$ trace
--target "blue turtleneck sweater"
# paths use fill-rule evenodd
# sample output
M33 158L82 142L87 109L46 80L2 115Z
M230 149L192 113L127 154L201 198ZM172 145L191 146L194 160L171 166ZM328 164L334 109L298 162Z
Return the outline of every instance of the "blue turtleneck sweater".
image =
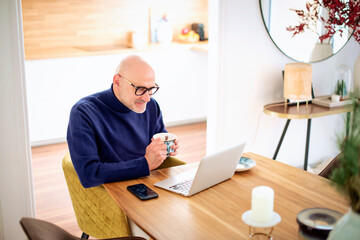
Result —
M149 175L149 167L145 157L146 147L150 144L152 136L157 133L166 131L159 106L153 98L147 104L146 112L140 114L133 112L121 103L115 96L111 87L110 89L91 95L82 99L75 104L71 110L67 134L67 140L72 161L81 183L85 187L91 187L100 185L104 183L130 179Z

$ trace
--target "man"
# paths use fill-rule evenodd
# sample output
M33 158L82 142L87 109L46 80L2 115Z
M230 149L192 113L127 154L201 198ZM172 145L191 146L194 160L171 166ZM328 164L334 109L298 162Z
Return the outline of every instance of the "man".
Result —
M85 97L75 104L71 110L67 136L68 145L73 164L81 182L84 187L91 187L100 185L104 183L130 179L149 175L150 171L160 166L167 157L166 145L159 139L152 139L153 134L166 131L159 105L151 96L156 93L159 88L155 81L155 74L151 66L138 56L129 56L120 63L113 78L113 82L110 89ZM174 152L170 153L170 157L177 155L178 141L173 146Z

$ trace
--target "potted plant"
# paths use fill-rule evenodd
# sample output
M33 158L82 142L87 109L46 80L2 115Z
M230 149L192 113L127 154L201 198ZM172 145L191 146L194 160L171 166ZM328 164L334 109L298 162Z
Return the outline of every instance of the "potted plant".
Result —
M337 80L335 91L335 94L340 96L340 100L343 100L347 95L347 93L346 84L344 80Z
M338 190L348 198L350 203L350 209L339 221L331 232L328 239L334 240L337 239L359 239L360 233L360 104L354 101L353 108L352 118L347 128L349 133L338 137L338 144L339 148L342 153L340 157L339 166L335 169L333 171L330 178L333 182Z

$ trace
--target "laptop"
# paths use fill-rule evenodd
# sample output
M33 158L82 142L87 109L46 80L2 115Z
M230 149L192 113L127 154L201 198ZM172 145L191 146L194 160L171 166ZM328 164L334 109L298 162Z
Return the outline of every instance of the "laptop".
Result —
M236 168L245 147L245 143L242 144L233 147L205 157L201 159L198 167L187 171L154 184L157 187L161 188L186 196L190 196L215 185L226 180L230 178L234 175Z

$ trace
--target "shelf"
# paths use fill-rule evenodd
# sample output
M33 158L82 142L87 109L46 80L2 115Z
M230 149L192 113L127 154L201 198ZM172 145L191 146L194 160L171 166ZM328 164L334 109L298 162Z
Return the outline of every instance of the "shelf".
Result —
M146 45L144 48L138 49L128 47L124 45L113 45L91 46L76 46L69 48L51 48L47 49L27 50L25 48L25 60L38 60L43 59L64 58L74 57L91 56L99 55L116 54L127 54L145 52L157 51L180 50L189 50L201 52L208 52L208 43L206 40L205 42L189 43L185 43L173 42L169 44L165 44L155 43Z
M308 119L320 117L327 116L335 114L351 112L352 110L352 105L348 105L344 106L330 108L317 105L309 103L307 107L305 104L300 105L298 111L296 105L289 106L289 105L285 108L285 103L276 103L274 104L269 104L264 106L264 113L268 114L268 115L282 118L291 119Z

